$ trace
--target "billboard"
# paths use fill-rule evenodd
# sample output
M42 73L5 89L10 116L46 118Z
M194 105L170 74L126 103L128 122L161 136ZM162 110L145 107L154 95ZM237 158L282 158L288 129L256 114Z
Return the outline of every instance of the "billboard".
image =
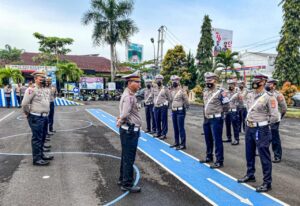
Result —
M101 77L81 77L80 79L79 88L82 89L103 89L104 87L103 82L103 78Z
M126 53L127 57L126 58L128 62L133 63L141 63L143 59L143 45L132 43L128 42L126 46Z
M74 91L72 90L76 87L76 83L65 83L64 86L65 91L72 92Z
M214 43L213 52L213 56L217 56L220 51L232 50L232 44L233 32L232 30L228 30L222 29L214 28L213 27L212 32Z

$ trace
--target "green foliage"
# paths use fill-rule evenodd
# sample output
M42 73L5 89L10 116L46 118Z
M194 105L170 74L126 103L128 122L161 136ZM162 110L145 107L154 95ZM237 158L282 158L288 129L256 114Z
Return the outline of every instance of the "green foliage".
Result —
M86 12L83 16L82 21L85 26L93 22L94 26L92 37L94 45L109 44L111 52L111 79L114 80L116 69L117 62L116 51L116 44L125 42L129 41L129 37L138 31L138 29L135 25L134 21L128 17L132 13L134 4L133 1L125 0L91 0L91 9Z
M146 67L146 66L154 64L154 60L148 60L150 61L145 61L141 63L136 63L124 62L117 65L123 67L128 67L134 70L134 71L139 70L141 72L152 72L153 70L153 68Z
M17 69L5 68L0 68L0 85L2 85L4 80L4 79L8 79L7 80L11 78L15 83L20 83L24 81L24 77L22 75L21 71Z
M197 66L195 64L195 59L193 55L192 55L190 51L187 56L187 63L188 73L190 74L190 78L186 80L185 81L183 84L188 86L189 90L193 89L196 85L197 81Z
M201 99L203 99L203 88L199 85L197 85L191 90L195 93L195 97Z
M215 60L215 64L214 68L216 69L219 68L223 68L224 71L225 69L225 80L227 79L228 75L227 76L227 71L228 69L233 70L233 71L238 79L239 79L240 76L239 71L238 72L235 68L235 64L243 65L243 62L238 59L238 52L232 52L229 50L219 52Z
M7 64L19 64L21 60L21 55L23 51L23 50L15 48L16 47L12 48L9 44L5 45L5 49L0 49L0 65L5 66Z
M296 86L291 84L291 82L285 82L283 85L282 89L280 91L283 95L286 101L287 105L291 105L293 104L292 99L292 97L296 94L297 90L297 87Z
M75 63L62 63L57 65L58 70L56 72L57 79L61 82L79 82L80 78L83 74L83 71L79 68L78 67Z
M181 83L183 83L191 79L191 75L188 71L187 64L187 59L186 54L182 46L178 45L173 48L175 49L169 49L166 54L162 62L162 70L160 74L164 76L164 80L167 84L169 82L171 75L177 75L181 77Z
M212 31L211 33L212 28L211 24L211 20L208 15L205 15L201 29L201 36L200 41L198 45L197 51L196 58L198 61L197 68L198 82L203 88L205 84L204 77L204 73L211 71L213 71L213 64L212 49L214 44L212 36Z
M274 77L279 80L279 84L282 85L283 82L288 81L292 82L293 84L300 85L300 51L299 53L300 45L300 20L299 16L300 12L300 5L299 0L284 0L280 3L283 3L283 19L284 23L281 29L281 38L279 43L277 49L278 54L275 61L275 70L273 74Z

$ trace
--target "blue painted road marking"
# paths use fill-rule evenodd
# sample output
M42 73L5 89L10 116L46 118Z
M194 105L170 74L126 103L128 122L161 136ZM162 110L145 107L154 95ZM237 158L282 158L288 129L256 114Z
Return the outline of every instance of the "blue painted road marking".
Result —
M244 184L240 184L228 175L219 171L211 169L206 164L201 164L193 157L183 152L170 148L169 145L159 140L152 137L152 136L141 131L141 137L138 146L139 150L141 151L169 172L203 198L213 205L219 205L223 206L232 205L238 206L239 205L278 206L276 205L289 205L265 193L257 193L250 187ZM85 109L104 124L117 133L119 130L116 126L116 117L113 116L100 109Z

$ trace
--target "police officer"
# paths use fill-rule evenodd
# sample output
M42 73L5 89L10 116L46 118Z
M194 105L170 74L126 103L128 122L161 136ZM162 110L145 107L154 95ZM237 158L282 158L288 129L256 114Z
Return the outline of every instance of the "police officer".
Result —
M242 80L240 80L236 83L238 83L239 91L239 99L237 109L238 109L239 119L239 132L245 132L245 123L246 125L245 119L247 115L246 102L246 97L248 93L248 89L245 86L245 82Z
M230 101L229 106L229 110L227 114L226 115L225 120L226 130L227 140L222 141L224 142L231 142L232 145L238 145L239 143L239 116L237 110L238 101L239 97L238 89L236 86L236 80L234 79L229 79L227 80L228 88L227 97L228 97ZM231 124L233 128L234 138L235 139L232 143Z
M139 109L137 104L137 100L135 94L139 89L141 80L138 72L122 77L127 81L127 87L124 91L121 98L119 107L120 115L117 119L117 125L120 129L119 130L122 150L120 171L120 175L118 183L121 187L121 190L135 193L141 191L141 188L137 186L134 186L134 170L133 166L135 159L138 142L138 139L140 135L140 130L142 123L141 117L139 113Z
M44 152L50 152L51 145L46 145L45 142L50 141L50 135L53 135L49 133L48 134L49 128L49 120L51 109L51 78L49 77L46 78L46 83L44 88L42 88L46 91L44 92L49 96L48 100L49 98L50 110L48 116L46 120L46 124L44 128L43 141L44 148L43 149Z
M54 156L48 156L44 155L43 148L44 129L49 111L49 94L45 91L43 87L45 84L45 73L41 72L34 72L33 74L35 81L35 87L29 87L26 91L22 103L22 107L24 112L27 117L29 125L32 131L32 147L33 165L42 166L50 164L48 160L52 160Z
M205 76L206 88L204 92L204 115L205 117L203 125L204 132L206 145L206 159L199 161L202 163L208 163L213 161L213 149L215 143L215 151L216 159L215 163L210 168L219 168L223 167L224 157L222 137L223 125L223 113L228 111L229 104L229 100L224 89L217 88L216 84L218 79L217 75L211 72L207 72L203 75Z
M255 171L255 159L256 147L257 147L262 166L263 174L263 184L255 189L258 192L266 192L271 189L272 177L272 166L271 157L269 149L270 143L272 138L269 124L275 123L279 121L278 108L278 104L275 97L272 93L268 92L264 89L267 79L268 79L266 75L258 73L254 76L252 85L253 91L249 92L247 96L247 105L248 113L246 119L247 124L245 142L246 140L246 150L247 170L247 174L242 178L237 180L239 183L250 182L255 182L256 180L254 175Z
M48 78L48 84L50 88L50 104L49 121L49 131L53 133L56 132L53 128L54 121L54 117L55 107L54 101L56 97L58 92L57 91L56 87L53 85L52 84L52 79L50 78Z
M153 134L156 132L156 126L154 117L154 113L153 109L154 105L154 98L152 84L152 80L150 79L145 80L146 86L144 94L144 103L146 119L147 127L146 133Z
M278 122L271 124L272 142L272 149L274 153L274 160L271 162L275 163L279 163L281 161L282 155L282 150L280 138L279 129L280 121L281 119L285 114L287 110L287 105L284 97L276 88L278 81L278 80L271 78L269 78L266 85L265 89L273 94L277 100L279 108L280 116L281 116Z
M171 101L172 117L174 132L175 143L169 147L173 148L176 147L176 150L182 150L186 149L186 134L184 126L184 124L186 113L186 108L187 110L189 106L188 95L187 97L187 92L183 90L183 89L180 85L180 77L176 76L177 75L172 75L171 78L173 90L171 92ZM180 143L179 140L179 136L180 138Z
M166 135L168 131L168 109L169 105L170 97L169 89L165 86L163 85L163 81L164 77L159 74L155 76L155 80L157 85L157 87L153 88L154 100L154 111L156 126L156 134L153 136L159 138L162 140L167 138Z

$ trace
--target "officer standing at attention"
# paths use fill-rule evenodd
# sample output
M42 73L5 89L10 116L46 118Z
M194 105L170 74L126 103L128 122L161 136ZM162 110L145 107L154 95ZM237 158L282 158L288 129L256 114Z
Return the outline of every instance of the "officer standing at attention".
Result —
M272 165L270 152L269 148L272 138L270 129L269 125L278 122L279 118L278 105L276 98L273 94L265 90L265 85L268 78L265 74L258 73L254 76L252 85L253 91L248 93L247 98L247 104L248 114L246 118L247 126L246 131L246 135L245 139L246 145L247 174L242 178L237 180L239 183L252 182L256 181L254 174L255 174L255 161L256 147L257 147L260 159L262 165L263 175L263 184L255 189L258 192L266 192L271 189L272 175Z
M167 138L166 135L168 131L168 108L170 99L170 95L169 90L166 86L163 85L163 81L164 77L159 74L155 76L155 80L157 85L157 87L153 88L154 98L154 113L155 117L156 127L157 130L155 135L153 136L162 140Z
M186 134L184 126L185 122L186 111L189 107L189 103L187 93L188 92L184 91L180 84L180 77L176 76L177 75L172 75L171 78L173 90L171 92L171 101L172 117L174 132L175 143L169 147L173 148L176 147L176 150L182 150L186 149ZM180 143L179 140L179 136L180 138Z
M43 87L46 81L45 78L45 73L41 72L34 72L33 74L35 81L35 87L29 87L26 91L22 103L22 107L24 112L27 117L29 125L32 131L32 147L33 165L42 166L50 164L48 160L53 159L53 156L48 156L44 155L43 150L43 134L44 134L43 130L45 126L47 117L49 112L49 95L45 91Z
M153 134L156 132L156 125L154 117L154 113L153 109L154 105L154 98L152 84L152 80L150 79L145 80L146 86L144 94L144 102L146 119L147 127L146 133Z
M50 104L49 121L49 131L53 133L57 132L54 129L53 131L54 118L55 106L54 102L58 92L57 91L56 87L53 85L52 84L52 79L50 78L49 77L48 82L50 89Z
M141 188L137 186L134 186L134 170L133 166L135 159L138 142L138 139L140 135L140 131L142 123L141 117L139 111L135 94L141 87L141 80L138 72L122 77L126 80L127 87L124 91L121 98L119 107L120 115L117 119L117 127L121 128L119 129L122 151L121 158L120 175L118 183L121 187L121 190L136 193L141 191Z
M49 119L51 108L49 108L50 110L47 118L45 128L44 126L43 141L43 151L46 152L50 152L51 145L46 145L45 143L46 141L50 141L50 134L48 133L49 129ZM49 98L49 103L50 105L51 93L51 78L47 77L46 80L46 84L44 88L45 92L49 97L48 100Z
M206 88L203 95L204 103L204 112L205 120L203 124L206 146L206 159L199 161L203 163L213 162L213 149L215 143L215 150L216 160L214 164L209 167L214 168L219 168L223 167L224 157L223 144L222 140L223 124L223 113L228 111L229 104L229 100L224 89L218 89L216 85L218 79L217 75L211 72L206 72L204 75L206 84Z
M233 145L238 145L239 143L239 116L237 110L238 101L239 97L238 89L236 86L236 80L234 79L228 79L227 82L228 86L228 90L227 97L228 97L230 101L229 106L229 110L227 114L226 115L225 120L226 130L227 140L222 141L224 142L229 142ZM233 128L234 138L235 139L232 143L232 137L231 128L231 124Z
M238 82L239 92L239 101L237 109L238 109L239 119L239 132L245 132L245 126L246 124L245 119L247 115L246 102L246 97L248 93L248 89L246 88L245 87L245 82L243 80L239 80Z
M269 78L266 85L265 89L273 94L277 100L279 108L279 111L280 117L279 121L273 124L271 124L272 144L272 149L274 153L274 160L271 162L275 163L279 163L281 161L282 155L282 150L280 137L279 130L280 121L283 117L285 114L287 110L287 105L284 97L276 88L278 81L278 80L270 78Z

